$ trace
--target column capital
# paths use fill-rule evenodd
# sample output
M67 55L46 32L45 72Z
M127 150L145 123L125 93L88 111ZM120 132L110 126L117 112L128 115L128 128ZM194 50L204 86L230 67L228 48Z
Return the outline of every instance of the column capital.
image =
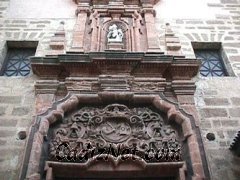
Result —
M77 16L79 13L88 13L92 10L90 8L91 0L76 0L74 1L78 1L77 6L76 12L75 12Z
M152 14L155 18L156 14L156 12L153 8L145 7L147 8L143 8L141 11L142 13L147 14Z
M90 4L92 0L73 0L76 4L85 3L86 3Z
M160 1L158 0L140 0L140 1L142 4L143 5L147 4L154 5Z
M85 6L78 6L78 7L75 13L77 15L81 13L90 13L91 11L91 10L89 6L89 5Z

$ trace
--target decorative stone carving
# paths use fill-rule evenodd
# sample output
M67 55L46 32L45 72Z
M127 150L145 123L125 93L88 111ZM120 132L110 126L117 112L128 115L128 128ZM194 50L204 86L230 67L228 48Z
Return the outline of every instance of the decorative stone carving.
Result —
M104 154L111 150L112 151L118 152L124 149L128 149L130 154L135 155L146 161L154 162L177 161L181 161L181 146L176 137L176 133L170 126L165 124L161 116L157 113L146 107L129 109L127 106L119 104L111 104L104 108L84 107L75 113L70 118L64 119L65 123L61 124L54 132L53 138L50 144L50 160L61 161L67 161L86 162L80 158L84 153L89 152L93 153L93 157L99 155L99 150L105 149ZM150 152L155 153L155 157L148 159L149 155L145 154ZM135 154L132 153L134 150Z
M134 81L132 83L131 89L136 92L145 92L143 93L149 92L153 93L154 92L163 92L166 86L166 82L164 78L134 78Z
M118 28L116 24L112 24L114 25L109 26L109 31L107 36L108 40L108 43L114 42L113 43L119 42L122 43L123 39L123 34L122 29Z

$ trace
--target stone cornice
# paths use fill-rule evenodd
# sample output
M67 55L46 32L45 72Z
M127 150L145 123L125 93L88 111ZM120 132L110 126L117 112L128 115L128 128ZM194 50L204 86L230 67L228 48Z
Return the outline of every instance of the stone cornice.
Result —
M91 0L72 0L77 4L82 4L86 3L84 4L100 5L110 5L115 4L132 5L154 5L160 1L158 0L139 0L141 1L135 0L107 0L103 1Z
M189 80L196 76L198 72L200 61L195 59L189 59L165 55L161 53L121 52L114 52L97 52L72 54L65 54L56 56L38 57L31 57L31 62L32 68L34 73L41 77L56 78L64 71L71 77L87 76L86 75L93 77L103 74L128 74L133 76L142 77L162 77L168 80Z

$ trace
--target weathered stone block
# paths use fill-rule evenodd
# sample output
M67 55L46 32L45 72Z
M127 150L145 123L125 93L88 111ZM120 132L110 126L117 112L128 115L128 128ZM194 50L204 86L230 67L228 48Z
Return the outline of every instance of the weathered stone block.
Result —
M221 4L219 3L208 3L206 4L210 7L225 7Z
M208 24L224 24L224 21L216 20L209 20L205 22Z
M230 116L235 117L240 117L240 108L230 108L229 111Z
M233 97L229 100L231 100L232 104L236 106L240 106L240 97Z
M196 28L200 29L213 30L216 28L213 26L200 26Z
M13 20L12 23L21 24L25 24L28 23L24 20Z
M237 54L238 53L237 49L225 49L225 52L228 53ZM238 61L240 58L239 56ZM230 58L231 60L231 55Z
M166 42L171 43L179 43L180 42L178 37L167 37L166 40Z
M217 127L221 127L221 123L220 120L213 120L212 122L214 127L216 128Z
M240 48L240 43L235 42L237 43L232 42L234 43L224 43L224 47L229 47Z
M230 104L227 98L205 98L204 100L206 105L211 106L225 106Z
M29 126L32 121L32 119L30 118L28 119L27 117L26 119L24 118L19 120L18 121L17 126L20 127L24 127L22 128L28 127L29 127Z
M0 137L10 137L15 135L17 133L15 131L11 130L0 130Z
M231 56L229 57L230 61L240 61L240 56Z
M226 109L222 108L205 108L200 110L200 115L204 118L219 117L227 117L228 115Z
M7 141L5 140L1 140L0 138L0 144L1 146L6 144Z
M0 106L0 116L4 115L7 108L6 106Z
M179 43L166 43L167 49L170 50L179 50L181 48L181 44Z
M225 136L222 130L218 130L220 131L217 131L217 134L219 138L224 139L225 137Z
M237 120L222 120L221 122L223 127L234 127L239 126L239 121Z
M12 119L6 118L0 118L0 126L11 127L12 127L16 126L17 122L17 121Z
M218 94L218 91L217 90L207 89L205 90L203 90L204 95L209 96L213 96Z
M212 127L210 121L202 121L200 126L201 126L202 129L211 129Z
M19 116L23 115L27 115L29 112L30 111L28 107L15 107L12 112L12 115L16 115Z
M198 20L190 20L185 22L187 23L185 24L203 24L205 22Z
M220 141L219 144L221 147L226 147L227 146L227 142L225 141Z
M6 171L5 170L1 172L0 171L0 175L1 179L6 180L11 180L18 179L17 174L19 174L15 171L10 170Z
M221 3L226 4L235 4L236 3L237 5L238 1L236 0L221 0Z
M230 137L231 141L235 136L237 132L237 130L228 130L227 133L229 139Z
M0 96L0 103L11 104L17 104L21 103L21 96Z

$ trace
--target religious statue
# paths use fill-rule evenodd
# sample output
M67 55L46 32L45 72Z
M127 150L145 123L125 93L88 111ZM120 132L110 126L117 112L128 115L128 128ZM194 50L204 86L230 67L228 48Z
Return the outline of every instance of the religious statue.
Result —
M122 42L123 36L122 28L121 30L120 28L118 29L116 24L112 24L114 25L109 26L109 31L107 36L108 40L108 42Z

